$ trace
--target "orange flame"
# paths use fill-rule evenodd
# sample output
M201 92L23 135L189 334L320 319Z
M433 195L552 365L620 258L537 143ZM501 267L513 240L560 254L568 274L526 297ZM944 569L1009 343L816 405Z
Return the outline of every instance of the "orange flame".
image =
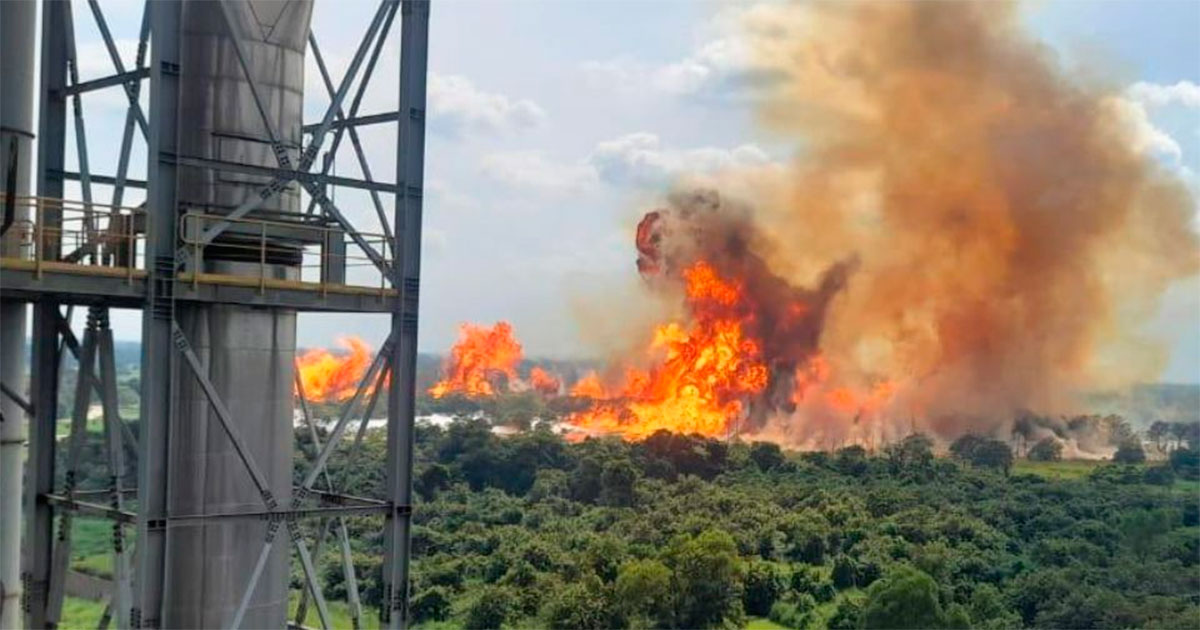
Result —
M598 400L591 409L572 415L568 422L584 429L617 433L628 439L642 438L660 429L711 436L724 436L744 414L744 399L765 389L769 379L759 343L744 333L743 323L754 316L738 308L743 302L742 287L721 277L712 266L700 260L683 271L687 303L692 314L690 323L670 322L657 327L649 351L655 362L648 370L628 367L623 383L611 389L606 387L595 374L589 374L572 388L572 395L588 396Z
M338 338L338 344L350 352L336 355L325 349L312 349L307 351L297 359L297 367L305 396L311 401L342 401L352 396L370 364L371 351L368 345L357 337Z
M605 399L610 397L604 385L597 374L593 371L584 376L571 387L570 392L571 396L599 399Z
M458 393L474 397L495 395L497 388L493 381L502 376L511 382L517 378L516 368L522 357L522 346L514 339L511 324L502 321L489 328L466 323L461 325L459 339L453 347L445 368L445 377L430 388L427 392L436 399L452 393Z
M537 392L547 395L555 395L559 393L561 386L560 378L537 365L530 370L529 382L530 386Z

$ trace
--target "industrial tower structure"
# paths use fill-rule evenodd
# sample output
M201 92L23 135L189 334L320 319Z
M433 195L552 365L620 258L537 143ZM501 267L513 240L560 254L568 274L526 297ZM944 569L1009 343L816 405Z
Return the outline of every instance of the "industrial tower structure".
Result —
M0 201L3 205L0 267L0 627L53 628L60 620L71 555L72 519L79 515L111 519L113 569L103 626L136 627L304 627L310 600L322 628L331 624L313 554L328 538L339 547L350 609L356 628L362 613L345 520L353 515L381 516L385 546L381 617L388 627L406 626L416 345L420 257L429 0L381 0L341 80L331 77L310 26L312 0L193 0L145 3L135 60L121 58L99 0L86 0L113 66L110 76L80 81L71 1L42 0L40 84L33 82L37 7L33 0L0 1ZM389 313L390 333L322 445L294 369L296 314L304 311ZM341 495L327 471L353 421L360 421L349 450L353 457L381 392L387 396L386 497ZM109 308L141 309L142 333L139 418L121 418ZM128 105L117 164L96 170L89 161L85 94L104 89L123 92ZM400 18L398 95L394 112L358 113L395 18ZM375 181L357 129L368 124L396 126L395 181ZM336 187L368 191L380 234L365 233L331 197ZM298 484L293 482L293 392L297 392L314 454ZM81 460L91 439L102 439L109 474L104 488L80 488ZM78 366L69 428L58 420L60 372L65 360ZM306 582L294 622L287 617L289 565L295 558ZM338 147L348 136L361 177L331 174ZM320 119L304 124L302 104L315 88L330 101ZM146 145L146 179L129 177L130 154L140 135ZM32 307L31 383L24 389L27 305ZM305 55L317 64L324 86L304 86ZM90 401L99 401L102 438L88 433ZM71 328L75 309L88 311L81 335ZM75 169L66 160L68 135L74 135ZM124 203L135 189L144 189L144 203ZM32 155L35 88L37 156Z

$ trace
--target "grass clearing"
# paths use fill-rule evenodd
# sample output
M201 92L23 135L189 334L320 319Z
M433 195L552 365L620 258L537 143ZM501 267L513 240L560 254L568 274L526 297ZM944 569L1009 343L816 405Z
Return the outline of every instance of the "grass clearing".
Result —
M786 626L781 625L767 618L759 617L750 617L745 626L746 630L788 630Z
M1012 472L1019 474L1034 474L1050 480L1077 480L1085 478L1097 467L1107 462L1100 460L1067 460L1044 462L1019 459L1014 462Z

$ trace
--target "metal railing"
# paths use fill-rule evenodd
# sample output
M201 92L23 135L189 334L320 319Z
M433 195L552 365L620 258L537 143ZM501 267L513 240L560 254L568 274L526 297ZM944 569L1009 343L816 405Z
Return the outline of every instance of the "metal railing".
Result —
M110 270L112 275L123 275L130 281L143 270L146 212L139 208L38 197L17 197L13 199L10 218L5 219L3 239L9 249L5 251L6 262L32 268L39 279L46 269L61 269L76 266Z
M387 279L377 266L348 236L347 232L339 227L318 223L280 219L242 218L232 219L223 215L191 211L182 214L179 224L179 239L190 258L190 270L181 275L181 280L197 284L213 276L204 272L206 250L220 248L223 259L257 263L258 275L239 274L243 280L254 279L262 292L271 287L287 287L301 284L313 286L323 294L334 288L366 289L384 295L390 292ZM378 251L387 251L387 239L385 235L358 232L358 236ZM298 269L298 278L283 278L275 276L279 260L294 259L298 256L300 264L284 263L287 267ZM222 226L221 237L216 240L206 237L205 233ZM390 266L391 260L384 256L384 262Z
M301 289L326 294L332 291L384 295L395 293L378 267L340 227L307 220L292 220L285 216L278 218L231 218L193 210L183 213L178 224L179 243L189 256L189 263L176 279L194 286L209 283L257 287L261 293L269 288ZM35 197L19 197L15 199L13 216L23 217L8 221L3 237L5 266L32 269L39 279L45 271L82 272L125 276L129 281L145 275L145 242L149 217L144 208ZM220 259L257 263L257 274L240 269L236 275L206 271L206 251L220 248ZM389 252L385 234L358 233L362 240L379 252ZM222 225L221 235L215 240L204 236L207 231ZM280 276L279 260L290 271ZM393 261L382 254L385 266Z

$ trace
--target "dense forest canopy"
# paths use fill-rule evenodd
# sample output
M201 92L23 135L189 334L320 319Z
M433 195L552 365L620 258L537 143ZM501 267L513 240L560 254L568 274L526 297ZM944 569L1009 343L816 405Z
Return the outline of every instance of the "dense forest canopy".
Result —
M767 617L785 627L877 628L916 627L1043 628L1200 627L1200 456L1180 444L1166 461L1150 464L1087 464L1086 473L1060 478L1046 471L1070 471L1073 463L1016 462L1006 443L983 437L957 442L949 457L934 457L931 440L917 433L872 455L857 445L831 452L789 453L770 443L740 443L660 432L639 443L604 438L571 445L544 428L500 438L485 420L463 420L442 429L424 424L418 431L412 608L421 627L681 628L740 627L753 617ZM370 435L361 457L331 469L332 478L349 493L379 496L382 467L362 464L383 459L383 436ZM360 586L367 604L378 605L380 544L377 523L365 518L351 523ZM345 594L339 558L332 551L320 558L331 598Z

